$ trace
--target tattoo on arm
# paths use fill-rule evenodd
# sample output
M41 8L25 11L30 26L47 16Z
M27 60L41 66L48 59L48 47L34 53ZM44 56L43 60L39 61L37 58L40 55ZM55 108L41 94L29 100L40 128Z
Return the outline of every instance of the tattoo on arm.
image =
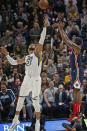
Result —
M63 41L65 42L67 46L72 47L73 46L73 42L68 38L67 34L63 31Z

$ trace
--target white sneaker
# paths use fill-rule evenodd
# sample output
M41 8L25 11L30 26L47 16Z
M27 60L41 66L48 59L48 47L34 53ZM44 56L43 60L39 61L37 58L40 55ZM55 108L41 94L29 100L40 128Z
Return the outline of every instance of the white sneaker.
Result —
M38 120L36 120L35 127L35 131L40 131L40 121Z
M20 124L20 121L18 119L17 121L13 121L12 125L10 126L9 131L13 131L14 128L16 128L16 126Z

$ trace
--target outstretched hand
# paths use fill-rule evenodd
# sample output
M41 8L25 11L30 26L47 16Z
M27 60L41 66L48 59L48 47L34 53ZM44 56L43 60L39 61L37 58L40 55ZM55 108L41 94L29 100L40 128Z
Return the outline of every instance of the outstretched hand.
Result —
M58 24L58 28L59 30L63 30L63 25L62 21L59 21Z
M47 27L48 21L48 15L46 13L44 21L44 27Z
M53 28L57 28L56 27L60 30L63 30L63 27L62 22L59 21L59 22L52 25Z
M6 56L8 55L8 54L7 50L3 47L0 47L0 52Z
M59 22L58 24L58 28L61 35L63 41L69 40L68 39L68 37L66 33L63 29L63 25L62 22Z
M59 22L52 25L53 28L56 28L57 27L59 31L63 41L66 41L68 38L67 33L66 35L66 31L65 33L63 29L63 25L62 21L59 21Z
M58 23L56 23L51 26L54 28L58 27Z

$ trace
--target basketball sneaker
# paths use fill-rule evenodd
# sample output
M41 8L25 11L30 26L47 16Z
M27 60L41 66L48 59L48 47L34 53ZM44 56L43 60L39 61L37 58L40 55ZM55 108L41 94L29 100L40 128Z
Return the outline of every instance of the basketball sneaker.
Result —
M13 129L15 129L18 124L19 126L20 122L18 119L17 121L13 121L13 122L10 128L9 127L9 131L13 131Z
M67 118L67 121L72 122L72 121L80 119L83 115L82 113L78 113L80 114L76 114L72 115L68 120Z

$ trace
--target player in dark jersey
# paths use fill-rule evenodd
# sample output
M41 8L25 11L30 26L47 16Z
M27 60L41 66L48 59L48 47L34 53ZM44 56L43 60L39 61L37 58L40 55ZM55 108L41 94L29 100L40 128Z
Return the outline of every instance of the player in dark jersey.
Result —
M59 31L61 35L62 39L67 46L71 48L72 48L72 52L70 56L70 60L71 72L72 79L73 89L73 98L74 96L73 105L73 115L67 120L71 122L72 120L79 119L82 115L80 112L81 103L81 99L80 90L83 79L84 73L81 63L81 45L82 39L80 38L75 38L75 40L73 41L70 40L67 35L66 32L64 32L62 24L62 21L61 23L55 24L54 27L58 27Z

